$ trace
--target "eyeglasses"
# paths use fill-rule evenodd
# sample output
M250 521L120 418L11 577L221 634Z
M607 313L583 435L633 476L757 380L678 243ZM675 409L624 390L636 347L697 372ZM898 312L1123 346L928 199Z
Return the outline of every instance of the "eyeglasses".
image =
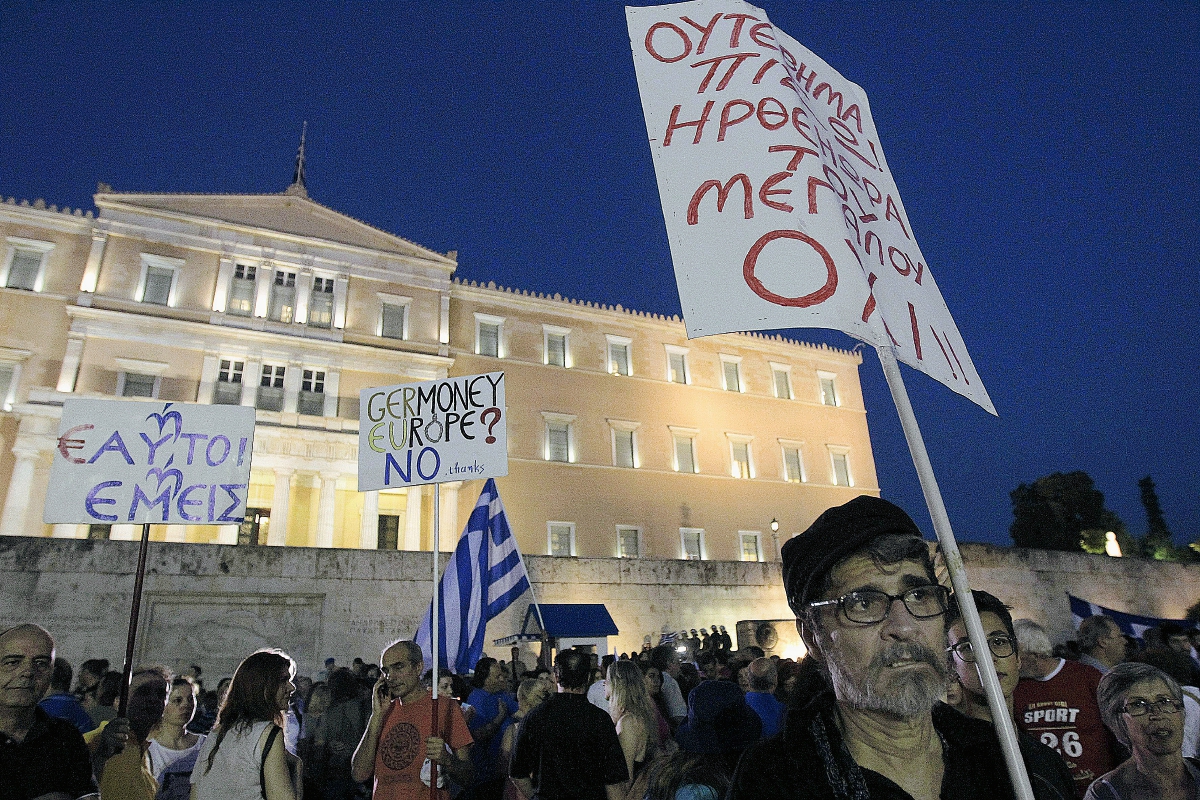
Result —
M987 638L988 648L996 658L1004 658L1012 656L1015 652L1016 644L1014 637L998 634ZM973 663L976 659L972 644L969 639L965 639L947 648L947 652L954 652L964 663Z
M929 584L913 588L900 595L892 595L878 590L864 589L854 591L835 599L809 603L810 608L836 605L849 621L861 624L870 624L880 622L887 618L894 602L900 600L912 617L922 619L936 617L945 613L950 592L947 588L936 584Z
M1135 700L1126 703L1123 708L1124 713L1134 716L1142 716L1152 712L1158 714L1164 713L1173 714L1178 713L1184 709L1184 704L1180 701L1164 697L1152 702L1144 700Z

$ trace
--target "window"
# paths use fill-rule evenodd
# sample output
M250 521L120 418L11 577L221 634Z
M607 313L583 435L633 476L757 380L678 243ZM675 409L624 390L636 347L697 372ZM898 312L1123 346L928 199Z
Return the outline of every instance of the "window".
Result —
M398 550L400 523L399 515L379 514L377 521L377 550Z
M548 522L548 551L551 556L569 557L576 555L575 546L575 524L568 522Z
M633 526L617 526L617 556L621 558L641 558L641 528Z
M402 340L407 339L407 306L395 303L383 302L379 334L382 337Z
M476 353L479 355L499 358L503 356L502 343L504 318L476 314Z
M332 327L334 299L334 278L315 277L310 297L307 324L314 327L327 328Z
M688 429L670 427L673 441L673 467L675 471L680 472L695 473L699 472L695 450L695 438L698 432Z
M751 437L737 434L727 434L730 443L731 465L731 475L736 478L747 479L754 477L751 456Z
M177 276L184 262L180 259L141 253L142 269L140 280L134 298L140 302L174 307L175 303L175 292Z
M41 292L43 284L45 257L54 247L52 243L15 237L7 237L7 251L0 265L0 284L8 288Z
M235 267L234 274L230 286L229 298L226 309L228 313L245 316L252 316L254 309L256 290L257 267L238 263Z
M544 363L548 365L557 366L565 368L571 366L568 351L568 341L569 329L543 325L544 345Z
M639 466L636 448L636 437L635 432L641 423L623 420L609 419L607 421L611 429L613 460L613 464L618 467L635 468Z
M289 323L293 321L295 313L296 283L296 273L291 271L276 270L271 288L268 313L269 319L279 322Z
M301 390L299 395L298 412L302 414L320 416L324 414L324 387L326 375L325 371L321 371L309 369L304 369L302 373Z
M835 374L823 372L818 372L821 397L821 402L825 405L837 407L839 403L835 385Z
M137 373L123 372L119 374L118 394L123 397L140 397L153 398L157 397L159 380L157 376Z
M723 387L726 391L739 392L743 391L740 373L740 366L741 358L732 356L721 355Z
M14 364L10 364L0 363L0 410L7 411L11 411L14 399L16 385L15 376L16 369Z
M627 376L632 374L631 354L630 350L631 340L626 337L606 336L608 350L607 369L610 374Z
M830 448L832 468L833 484L840 486L853 486L852 478L848 462L848 451Z
M773 386L775 397L782 399L792 399L793 395L791 383L791 368L787 366L771 363L773 382Z
M256 399L256 407L263 410L272 411L282 411L284 403L284 385L285 367L265 364L262 367L261 377Z
M241 400L244 365L244 361L236 361L229 359L220 359L217 381L214 387L213 404L239 405Z
M741 561L745 561L758 562L762 561L761 538L761 533L752 531L739 531Z
M800 443L781 441L783 461L783 473L785 481L796 483L804 482L806 478L804 472Z
M576 416L547 412L542 412L545 420L545 447L544 454L545 460L568 463L574 461L572 427Z
M681 552L683 558L689 560L701 560L705 557L704 538L704 529L696 528L680 528Z

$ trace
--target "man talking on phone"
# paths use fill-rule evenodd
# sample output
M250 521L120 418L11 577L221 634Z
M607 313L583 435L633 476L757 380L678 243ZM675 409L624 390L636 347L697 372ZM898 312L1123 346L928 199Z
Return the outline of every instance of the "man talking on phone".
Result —
M470 785L472 775L469 748L473 741L458 703L451 697L439 697L437 730L432 729L432 697L421 681L425 666L421 648L412 640L398 640L383 650L381 676L372 691L372 713L367 727L353 755L351 769L353 780L361 782L373 779L373 800L428 800L431 780L431 762L438 764L438 800L449 800L450 794L446 787L447 778L460 786Z

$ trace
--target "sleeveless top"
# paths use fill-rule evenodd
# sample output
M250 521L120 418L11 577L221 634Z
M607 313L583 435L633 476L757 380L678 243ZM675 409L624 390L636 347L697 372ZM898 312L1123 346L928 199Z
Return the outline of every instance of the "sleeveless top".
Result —
M265 741L263 734L273 722L264 721L255 723L247 729L235 729L228 732L216 752L211 769L208 766L208 757L217 741L217 730L207 737L200 750L191 778L195 793L195 800L261 800L262 794L259 779L263 745Z

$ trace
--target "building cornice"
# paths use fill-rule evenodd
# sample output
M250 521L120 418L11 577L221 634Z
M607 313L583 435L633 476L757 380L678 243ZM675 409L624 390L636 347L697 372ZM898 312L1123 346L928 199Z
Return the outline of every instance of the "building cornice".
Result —
M65 309L72 321L71 331L85 336L232 355L244 355L248 358L268 357L345 370L406 375L423 381L444 377L453 363L453 359L419 352L378 348L349 343L293 336L272 332L220 326L205 323L74 305Z
M53 204L47 206L43 200L38 199L31 205L28 200L15 201L11 196L0 202L0 223L9 223L29 225L65 233L78 234L90 232L95 223L91 210L85 213L81 210L65 207L60 210Z
M587 319L597 323L621 327L654 328L686 339L686 328L683 321L676 315L668 316L625 308L620 303L613 306L604 304L500 286L491 281L486 284L454 278L451 287L451 297L479 303L512 308L540 314L551 314L572 319ZM779 335L754 332L739 332L701 337L719 345L724 344L730 347L749 346L761 351L768 349L784 354L794 355L796 349L816 351L810 355L852 359L854 363L861 364L862 356L859 352L789 339ZM745 338L753 339L752 344L738 340Z

